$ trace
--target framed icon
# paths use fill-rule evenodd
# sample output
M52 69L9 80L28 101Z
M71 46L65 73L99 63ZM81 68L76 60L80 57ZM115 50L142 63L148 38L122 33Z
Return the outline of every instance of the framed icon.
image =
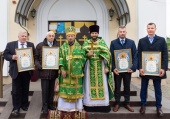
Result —
M53 47L43 46L42 53L42 69L59 69L59 47Z
M26 47L28 48L15 49L16 54L18 57L17 64L18 68L18 72L21 72L30 70L34 70L35 69L34 66L34 60L33 56L32 47Z
M159 76L160 71L161 67L161 52L153 52L155 51L151 52L152 51L148 52L150 51L146 51L142 52L142 68L144 71L144 75L150 75Z
M122 49L120 50L114 50L115 65L115 66L120 73L123 72L127 72L129 68L130 69L132 65L132 60L131 49Z

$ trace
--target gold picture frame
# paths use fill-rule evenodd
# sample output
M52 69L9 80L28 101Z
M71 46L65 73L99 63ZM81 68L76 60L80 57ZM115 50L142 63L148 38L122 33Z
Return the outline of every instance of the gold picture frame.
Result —
M119 73L120 71L120 73L123 72L127 72L129 68L130 69L132 65L132 58L131 49L122 49L120 50L114 50L114 56L115 62L115 66Z
M55 69L55 70L59 69L59 47L53 47L43 46L42 49L42 69Z
M161 52L153 51L145 51L143 52L142 53L142 68L144 71L144 75L149 75L158 76L160 75L161 63Z
M24 48L18 49L20 48L15 49L16 54L18 57L17 62L18 72L29 71L30 70L34 70L35 69L34 64L34 60L33 56L32 47L26 47L28 48Z

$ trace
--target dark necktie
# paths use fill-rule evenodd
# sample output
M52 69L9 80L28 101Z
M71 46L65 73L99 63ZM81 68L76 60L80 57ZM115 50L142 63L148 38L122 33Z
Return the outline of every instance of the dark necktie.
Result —
M121 44L123 45L124 44L124 40L121 40Z
M24 48L24 44L22 42L21 47L22 48Z

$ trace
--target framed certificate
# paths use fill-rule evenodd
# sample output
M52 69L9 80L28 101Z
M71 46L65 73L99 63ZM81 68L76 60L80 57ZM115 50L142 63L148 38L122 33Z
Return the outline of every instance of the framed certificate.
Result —
M53 47L43 46L42 53L42 69L59 69L59 61L58 63L59 59L59 47Z
M32 47L26 47L28 48L16 49L15 50L17 57L18 55L17 64L18 68L18 72L21 72L30 70L34 70L34 61L33 56Z
M156 52L152 51L154 52L150 51L151 52L144 51L146 52L142 52L142 69L144 70L144 74L146 75L150 75L159 76L160 71L161 67L161 52Z
M115 64L115 66L119 72L127 72L128 69L131 68L132 64L132 60L131 49L122 49L120 50L114 50Z

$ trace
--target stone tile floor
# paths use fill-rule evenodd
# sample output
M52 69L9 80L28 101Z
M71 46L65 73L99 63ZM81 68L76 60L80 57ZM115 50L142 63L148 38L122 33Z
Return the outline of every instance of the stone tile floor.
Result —
M170 100L170 79L163 79L162 82L162 87L161 85L162 91L163 97L164 97ZM141 79L139 78L132 78L131 84L132 82L132 84L137 86L140 87L141 85ZM154 90L153 84L151 79L148 86L148 89L152 90L153 92Z
M164 81L163 79L162 89L162 93L164 97L170 100L170 79L165 79ZM31 90L40 91L41 90L40 85L40 80L36 81L38 82L31 82L30 87ZM141 80L142 79L138 78L134 77L136 78L132 78L131 82L132 84L137 86L140 87L141 85ZM3 81L4 79L4 84L10 84L11 82L11 81L10 77L2 77L4 78ZM152 90L153 92L154 90L154 88L152 84L152 82L151 80L148 86L148 89Z
M162 93L163 97L164 97L170 100L170 84L166 84L168 85L162 85L161 89L162 87ZM153 85L149 85L148 88L153 91L154 91L154 89Z

